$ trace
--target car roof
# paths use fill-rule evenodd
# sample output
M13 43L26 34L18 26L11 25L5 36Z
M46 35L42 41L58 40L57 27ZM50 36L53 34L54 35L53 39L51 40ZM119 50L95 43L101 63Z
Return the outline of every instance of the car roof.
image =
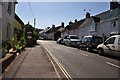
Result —
M101 37L99 36L87 35L89 36L84 36L84 38L87 37Z
M114 36L110 36L113 37L120 37L120 35L112 35Z
M68 35L71 36L78 36L76 35Z

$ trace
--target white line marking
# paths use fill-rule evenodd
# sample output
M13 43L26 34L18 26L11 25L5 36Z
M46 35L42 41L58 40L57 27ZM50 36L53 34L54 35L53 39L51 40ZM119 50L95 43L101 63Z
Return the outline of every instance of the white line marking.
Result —
M89 56L87 54L79 53L85 56Z
M109 62L105 62L108 64L115 67L120 68L120 66L117 65Z

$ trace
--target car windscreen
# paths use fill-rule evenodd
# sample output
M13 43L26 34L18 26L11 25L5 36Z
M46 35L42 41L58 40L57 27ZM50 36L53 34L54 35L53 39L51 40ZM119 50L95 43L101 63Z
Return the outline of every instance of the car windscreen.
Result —
M76 36L70 36L71 39L80 39Z
M92 37L84 37L82 40L82 42L90 42L92 39Z
M94 38L93 38L92 42L99 43L97 44L103 43L103 42L102 38L98 37Z

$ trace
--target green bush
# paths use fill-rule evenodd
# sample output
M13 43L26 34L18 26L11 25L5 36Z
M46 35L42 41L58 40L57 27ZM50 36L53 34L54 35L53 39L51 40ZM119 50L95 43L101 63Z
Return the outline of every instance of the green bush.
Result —
M26 40L25 36L22 36L20 39L19 45L20 44L22 46L26 45Z

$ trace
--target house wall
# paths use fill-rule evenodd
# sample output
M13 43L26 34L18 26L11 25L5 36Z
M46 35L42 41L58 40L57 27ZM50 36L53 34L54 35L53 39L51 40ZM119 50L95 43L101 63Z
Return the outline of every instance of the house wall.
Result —
M54 33L48 33L47 37L49 38L47 39L54 40Z
M97 26L97 31L98 35L102 36L103 34L107 37L109 37L111 32L118 32L118 19L116 22L116 26L114 27L112 22L117 19L112 19L110 20L98 23Z
M74 29L69 31L69 35L75 35L79 36L78 32L79 34L79 30L78 29Z
M1 49L2 41L2 14L0 14L0 47ZM0 2L0 13L2 13L2 2Z
M79 32L78 30L78 36L81 40L83 37L84 36L91 35L90 31L91 33L91 26L94 26L95 24L92 18L91 17L90 22L89 21L87 25L82 25L79 27L78 28ZM91 34L94 35L94 33ZM86 18L86 20L87 20L87 19ZM84 24L84 23L83 22L83 24ZM90 23L90 24L89 25L89 23Z
M97 23L97 26L96 26L95 25L95 22L92 20L90 25L89 26L85 26L79 27L79 37L81 40L82 36L91 35L95 35L103 37L105 41L109 36L110 38L110 33L113 32L119 32L120 30L119 26L120 24L119 20L118 22L119 18L118 20L115 18L113 19L112 19L105 21ZM94 28L96 28L95 31L91 31L91 26L94 26L96 27ZM116 26L113 26L113 22L116 21Z
M80 39L84 36L90 35L90 27L89 26L87 27L80 27L79 30L79 36L78 36Z
M14 16L15 14L14 13L15 12L15 3L12 3L12 9L11 10L12 10L11 13L8 12L8 2L3 2L3 6L2 6L2 17L4 18L2 19L2 40L6 41L5 40L13 39L14 38L14 27L13 27L14 25L13 25L14 24ZM8 26L8 29L7 26ZM9 31L7 32L7 31ZM9 25L9 26L8 25ZM8 35L8 36L7 35Z
M66 37L64 36L68 35L69 32L67 31L63 31L65 32L61 32L61 37Z

